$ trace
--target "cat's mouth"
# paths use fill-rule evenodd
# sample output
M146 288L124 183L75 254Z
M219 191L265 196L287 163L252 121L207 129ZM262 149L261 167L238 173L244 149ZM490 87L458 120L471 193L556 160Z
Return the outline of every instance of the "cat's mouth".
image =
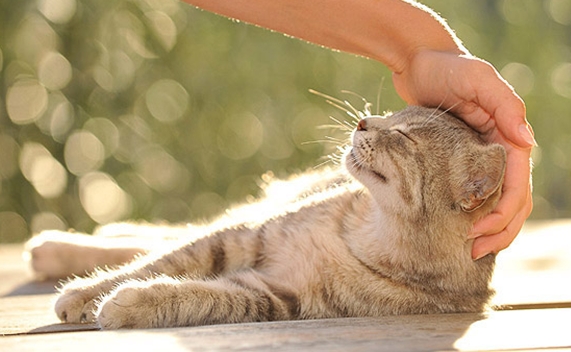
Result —
M347 161L350 166L349 170L356 176L355 173L363 173L371 175L380 180L381 182L386 183L388 180L386 176L379 172L368 167L360 158L357 154L355 148L352 148L349 154L348 153Z

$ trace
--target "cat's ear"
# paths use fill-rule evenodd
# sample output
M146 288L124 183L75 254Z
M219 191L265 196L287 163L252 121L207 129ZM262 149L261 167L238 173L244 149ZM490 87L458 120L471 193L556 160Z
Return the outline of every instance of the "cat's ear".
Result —
M495 193L502 186L506 163L506 153L504 148L499 145L495 144L478 148L467 160L469 165L464 164L466 174L461 179L456 199L457 203L464 212L471 212L481 207L489 197Z

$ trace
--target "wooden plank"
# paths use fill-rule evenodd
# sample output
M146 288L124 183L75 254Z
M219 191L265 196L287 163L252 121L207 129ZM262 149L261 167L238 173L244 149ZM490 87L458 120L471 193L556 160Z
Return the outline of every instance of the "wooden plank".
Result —
M53 310L53 302L56 295L50 294L43 294L41 295L28 295L4 297L0 299L0 315L1 319L0 336L15 334L34 333L60 332L84 330L92 330L96 329L95 324L61 324Z
M39 347L43 350L77 350L79 345L82 352L95 351L110 347L116 350L136 350L142 348L146 350L182 351L197 350L260 351L291 351L304 350L327 351L423 351L438 350L443 351L540 350L571 349L571 336L568 331L571 318L571 308L493 312L486 316L474 314L455 314L400 316L371 319L358 318L223 325L190 328L80 332L61 334L45 334L10 336L0 338L0 351L36 351Z
M102 344L120 348L147 348L168 349L173 351L198 349L259 350L291 350L295 349L336 350L379 350L402 351L431 350L488 350L571 349L571 343L568 331L571 320L571 309L541 309L492 312L488 315L463 314L387 317L376 319L342 319L227 325L174 329L106 331L77 331L95 329L95 325L77 325L60 324L52 310L55 282L35 282L21 255L22 245L2 245L0 249L0 334L21 334L0 337L0 351L52 350L76 349L80 345L82 350L100 350ZM524 231L508 249L499 255L494 284L498 292L495 303L523 307L567 306L571 300L570 278L571 274L571 220L527 224ZM67 332L63 336L55 332Z
M568 306L571 301L571 219L528 222L521 233L508 248L498 255L496 268L492 283L497 292L493 300L493 304L517 307L550 306Z

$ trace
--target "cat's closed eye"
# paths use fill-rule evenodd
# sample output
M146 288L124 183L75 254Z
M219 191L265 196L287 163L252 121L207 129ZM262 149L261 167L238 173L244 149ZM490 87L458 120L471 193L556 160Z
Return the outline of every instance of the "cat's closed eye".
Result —
M415 144L417 144L417 143L413 138L412 139L408 133L406 133L400 129L391 129L391 131L398 133L405 137L405 138L409 140Z

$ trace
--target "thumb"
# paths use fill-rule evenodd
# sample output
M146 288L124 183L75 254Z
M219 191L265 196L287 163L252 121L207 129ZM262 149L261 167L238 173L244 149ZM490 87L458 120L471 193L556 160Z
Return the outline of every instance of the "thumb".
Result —
M482 67L485 71L486 67L494 73L482 75L484 81L479 87L486 87L485 89L481 89L477 92L479 96L480 104L484 110L488 110L491 116L495 120L498 130L511 142L517 146L526 149L537 145L531 125L526 121L526 109L525 104L512 87L499 73L492 65L484 62Z
M493 113L493 117L495 120L498 128L505 137L517 146L524 148L529 148L537 145L531 125L527 122L526 117L525 105L519 96L512 90L507 95L504 99L500 99L503 101Z

